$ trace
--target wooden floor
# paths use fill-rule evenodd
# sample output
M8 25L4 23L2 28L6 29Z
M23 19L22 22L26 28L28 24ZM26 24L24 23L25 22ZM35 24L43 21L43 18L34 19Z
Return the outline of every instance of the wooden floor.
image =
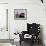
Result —
M22 44L18 46L31 46L31 42L30 44L28 43L22 42ZM44 46L41 44L35 44L32 46Z
M15 40L12 39L0 39L0 43L11 43Z

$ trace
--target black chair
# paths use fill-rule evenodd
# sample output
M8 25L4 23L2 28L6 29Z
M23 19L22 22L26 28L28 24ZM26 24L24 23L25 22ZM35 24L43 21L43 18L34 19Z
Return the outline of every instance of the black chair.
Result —
M22 41L25 41L24 36L26 34L32 35L32 37L28 40L31 41L32 46L34 42L39 43L39 38L40 28L40 24L33 23L31 24L27 23L27 31L22 31L22 34L18 35L20 36L20 45ZM27 37L26 41L28 39Z

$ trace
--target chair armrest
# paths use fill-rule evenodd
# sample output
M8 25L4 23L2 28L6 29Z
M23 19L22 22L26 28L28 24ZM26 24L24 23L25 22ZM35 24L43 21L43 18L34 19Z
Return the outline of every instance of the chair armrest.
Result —
M20 35L19 33L20 41L23 41L24 39L24 35L27 34L27 31L22 31Z
M24 35L28 33L27 31L22 31L23 36Z

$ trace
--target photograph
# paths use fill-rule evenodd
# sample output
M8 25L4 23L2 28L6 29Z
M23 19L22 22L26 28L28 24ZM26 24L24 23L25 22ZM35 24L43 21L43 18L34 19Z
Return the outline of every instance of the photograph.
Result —
M27 19L27 9L14 9L14 19L22 20Z

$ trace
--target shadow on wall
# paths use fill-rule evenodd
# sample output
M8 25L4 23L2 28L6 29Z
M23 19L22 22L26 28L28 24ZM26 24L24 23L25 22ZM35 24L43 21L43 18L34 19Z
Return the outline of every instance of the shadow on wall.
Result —
M42 45L45 46L44 43L43 31L43 27L44 26L40 25L40 38L42 41Z

